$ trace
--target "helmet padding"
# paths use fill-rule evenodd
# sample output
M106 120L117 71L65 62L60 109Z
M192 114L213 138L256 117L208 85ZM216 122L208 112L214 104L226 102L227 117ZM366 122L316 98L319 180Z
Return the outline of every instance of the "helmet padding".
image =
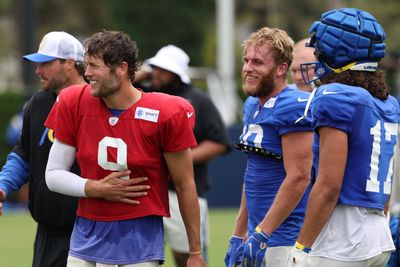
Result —
M353 62L376 62L385 56L385 43L386 35L382 27L371 14L365 11L353 8L342 8L329 11L322 14L321 20L313 23L310 29L311 38L309 46L315 47L318 53L318 61L327 65L331 68L339 68Z

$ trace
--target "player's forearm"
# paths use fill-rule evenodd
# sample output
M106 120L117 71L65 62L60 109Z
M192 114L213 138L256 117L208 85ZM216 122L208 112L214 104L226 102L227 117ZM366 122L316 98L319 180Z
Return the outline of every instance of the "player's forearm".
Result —
M56 192L67 195L71 196L80 197L85 197L85 185L87 180L69 171L75 159L75 153L76 149L74 147L64 144L60 142L56 139L51 148L49 155L48 162L46 167L45 176L46 183L50 190Z
M260 225L264 233L271 235L283 222L291 213L296 207L302 198L309 184L309 177L304 175L302 176L287 176L281 186L277 194L271 207L262 221Z
M191 252L197 252L203 249L201 248L200 235L200 212L197 195L194 183L189 188L181 189L177 189L177 194L181 215L184 222L188 239L189 244L189 248Z
M298 240L301 244L307 247L311 247L318 236L322 229L328 221L337 203L340 193L344 177L347 159L348 149L348 134L338 129L327 127L319 127L320 143L320 150L318 171L318 175L311 191L308 203L304 225L299 235Z
M178 152L173 152L163 153L173 182L174 183L178 199L181 215L185 225L189 243L190 252L197 252L201 250L200 235L200 215L198 202L198 198L195 185L193 173L193 168L192 153L190 149L186 149Z
M247 232L248 216L248 211L245 197L244 186L243 187L241 201L241 202L238 214L236 220L235 229L234 227L233 235L238 237L242 237L246 236Z
M315 184L310 194L310 195L306 212L306 217L302 228L298 237L298 242L307 247L311 247L321 231L328 221L332 214L337 202L339 195L339 191L332 190L332 188L326 187L323 185Z

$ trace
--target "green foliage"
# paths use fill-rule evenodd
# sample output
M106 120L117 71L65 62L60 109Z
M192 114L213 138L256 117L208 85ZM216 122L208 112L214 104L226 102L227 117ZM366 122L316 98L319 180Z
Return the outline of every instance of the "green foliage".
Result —
M9 11L12 5L13 1L11 0L0 0L0 13L7 12Z
M10 92L0 93L0 113L2 118L0 125L0 162L2 165L5 161L7 156L11 149L6 142L5 135L7 126L10 119L13 115L20 111L23 105L25 97L21 94Z
M112 0L107 0L110 17L109 26L115 30L122 30L130 35L138 44L140 51L139 55L142 61L153 56L161 46L169 44L174 44L185 50L191 56L191 65L195 66L203 63L201 56L202 47L205 34L209 29L209 21L213 19L214 1L210 0L196 1L166 0L136 1Z
M37 18L37 31L36 35L38 39L36 43L39 43L43 35L50 31L60 30L68 32L79 39L83 39L96 31L102 30L106 25L108 17L108 11L104 4L104 1L92 0L79 1L73 0L36 0Z

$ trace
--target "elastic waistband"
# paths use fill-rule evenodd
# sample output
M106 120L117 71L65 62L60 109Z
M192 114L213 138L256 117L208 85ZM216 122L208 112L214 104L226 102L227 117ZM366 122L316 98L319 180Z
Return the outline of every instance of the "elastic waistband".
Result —
M365 214L373 214L381 216L385 216L384 211L379 209L373 208L366 208L365 210Z

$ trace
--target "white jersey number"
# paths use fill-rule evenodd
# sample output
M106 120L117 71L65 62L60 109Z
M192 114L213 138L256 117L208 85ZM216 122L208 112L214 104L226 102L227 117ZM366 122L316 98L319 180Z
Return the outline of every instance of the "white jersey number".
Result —
M261 148L262 146L261 147L263 136L263 130L261 126L257 124L250 124L247 126L245 126L241 139L243 144L249 145L248 144L248 138L252 135L253 135L254 133L255 137L253 142L255 147L257 147Z
M370 133L373 137L373 141L371 157L370 162L370 173L369 178L366 185L366 191L380 193L380 183L382 183L378 179L379 170L387 170L386 178L384 182L383 190L384 194L390 194L391 190L392 178L393 170L394 150L388 162L389 166L380 166L380 161L382 137L381 131L381 127L384 126L384 136L385 142L390 142L393 136L397 136L398 124L378 121L377 122L374 127L370 128Z
M127 170L127 145L121 138L105 137L99 142L98 149L98 163L103 169L108 170L114 171ZM108 155L107 148L109 147L115 148L117 151L117 162L112 162L108 161ZM124 179L130 179L126 176L120 178Z

